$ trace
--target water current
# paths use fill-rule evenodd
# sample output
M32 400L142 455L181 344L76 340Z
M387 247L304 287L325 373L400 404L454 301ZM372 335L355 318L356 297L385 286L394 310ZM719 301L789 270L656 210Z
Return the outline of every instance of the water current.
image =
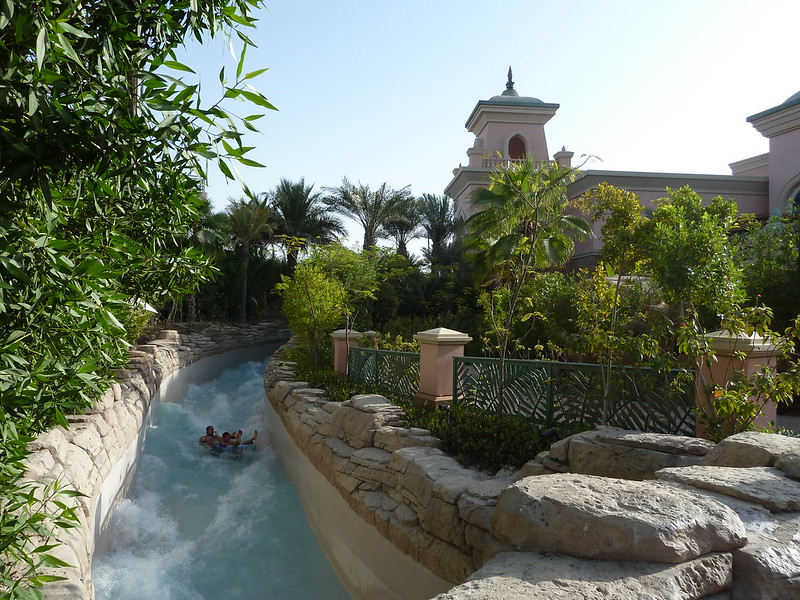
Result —
M263 392L263 362L247 362L226 370L214 381L184 388L180 398L167 398L155 405L155 420L148 430L131 496L122 502L113 517L108 551L94 559L93 576L97 600L136 600L156 598L160 600L248 600L324 598L328 600L349 599L312 535L294 486L286 478L279 459L263 433L252 450L246 450L240 459L214 455L196 441L210 423L220 431L242 429L249 436L255 428L264 431Z

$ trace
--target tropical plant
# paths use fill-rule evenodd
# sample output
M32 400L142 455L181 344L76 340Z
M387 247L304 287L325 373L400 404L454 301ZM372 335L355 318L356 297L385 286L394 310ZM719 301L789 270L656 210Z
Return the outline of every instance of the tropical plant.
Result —
M344 236L346 232L341 222L329 212L321 197L321 193L313 193L313 185L307 186L303 177L297 183L284 178L280 180L275 189L267 195L267 204L277 219L275 234L277 240L283 244L286 251L287 262L291 273L296 266L299 254L310 244L324 244L333 242L340 236Z
M397 253L405 258L409 258L407 246L409 242L420 236L419 218L420 218L418 206L413 197L408 196L405 201L398 206L395 214L386 221L383 226L383 234L395 241L397 248Z
M364 228L363 249L367 249L377 244L383 226L391 219L397 215L401 207L405 205L410 195L409 187L405 187L398 190L390 188L386 182L382 184L374 191L367 185L360 184L354 185L345 177L339 187L325 188L329 195L324 199L330 209L342 215L354 219Z
M227 231L230 234L240 262L240 278L239 318L241 323L247 323L247 313L248 267L253 249L264 245L270 241L274 232L274 215L260 202L251 198L229 199L226 213L228 218Z
M529 158L519 163L501 166L490 176L490 186L477 191L473 198L476 211L466 222L466 244L486 286L482 299L489 327L487 339L500 358L498 404L503 411L505 361L514 350L513 326L516 319L529 320L534 312L529 308L523 315L521 310L525 303L521 294L531 274L537 270L564 264L574 249L574 240L568 235L591 236L591 228L585 220L568 212L567 185L577 177L574 169L553 163L539 164Z
M424 231L428 241L428 246L425 251L426 258L430 261L440 260L447 241L453 235L455 228L452 200L446 196L439 196L431 194L423 194L418 200L420 224Z
M35 434L57 423L68 427L65 415L84 409L101 396L113 380L113 368L127 361L127 333L121 319L137 298L153 303L193 291L212 272L208 257L187 238L199 215L207 159L221 158L221 170L232 177L229 161L257 164L247 158L236 124L251 127L258 114L239 121L216 100L210 106L202 102L197 87L179 79L191 68L175 60L174 50L189 36L200 39L209 34L230 34L255 25L253 10L261 6L260 0L209 0L199 3L177 2L157 3L126 0L80 4L67 0L20 0L0 2L0 157L0 400L0 460L4 465L13 439ZM243 50L233 84L221 73L225 97L250 101L270 110L271 104L249 84L261 71L245 72ZM37 548L24 540L39 534L38 524L54 506L36 507L34 517L9 527L3 520L3 548ZM26 582L38 582L29 570L19 571L2 561L3 576L20 573L21 579L0 589L3 598L30 596ZM16 484L12 474L2 470L3 486ZM9 504L2 505L3 519L12 517ZM240 34L243 49L251 45L246 35Z

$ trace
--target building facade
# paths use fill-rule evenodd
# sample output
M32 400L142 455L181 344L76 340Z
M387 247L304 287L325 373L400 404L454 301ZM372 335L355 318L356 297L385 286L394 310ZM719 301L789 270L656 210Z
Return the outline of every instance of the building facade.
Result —
M688 185L705 199L721 196L736 200L740 212L753 214L762 219L800 207L800 91L780 105L751 116L747 120L763 135L769 139L769 153L731 163L731 175L717 175L587 170L568 189L569 197L574 198L604 182L637 194L645 207L666 196L666 188L676 189ZM553 160L563 165L571 165L573 154L564 148L550 156L544 126L557 112L559 104L547 103L533 97L520 96L515 88L510 67L505 91L489 99L478 101L466 123L466 128L475 135L474 145L467 150L468 163L457 167L444 192L454 200L454 213L457 220L465 220L474 212L471 197L476 188L488 186L489 176L499 163L508 163L528 157L543 161ZM578 243L573 261L578 264L594 262L603 242L597 238Z

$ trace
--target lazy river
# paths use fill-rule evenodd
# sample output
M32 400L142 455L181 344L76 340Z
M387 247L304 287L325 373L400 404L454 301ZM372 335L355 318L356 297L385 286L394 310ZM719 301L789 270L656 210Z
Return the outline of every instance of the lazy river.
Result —
M338 580L309 527L295 488L286 478L281 463L268 438L264 408L263 373L265 360L246 362L222 371L215 380L168 389L154 406L131 494L119 504L112 520L106 550L96 554L92 565L96 600L129 600L153 597L162 600L208 600L222 597L254 600L323 598L334 600L350 598ZM220 431L242 428L247 436L256 428L261 434L253 450L246 450L240 459L214 455L196 442L207 424L212 424Z

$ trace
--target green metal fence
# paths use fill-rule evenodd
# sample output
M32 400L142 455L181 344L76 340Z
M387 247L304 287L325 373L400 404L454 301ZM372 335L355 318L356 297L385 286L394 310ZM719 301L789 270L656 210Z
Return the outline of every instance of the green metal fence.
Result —
M348 372L351 378L361 384L365 384L375 388L381 393L388 396L410 399L419 389L420 373L420 353L402 352L350 347L348 354Z
M694 379L692 370L657 371L650 369L592 364L518 360L506 360L502 412L529 417L549 426L563 423L593 427L602 423L604 410L607 414L607 424L627 429L694 436ZM456 357L454 363L453 406L473 406L487 411L498 412L500 395L499 360L490 358ZM608 395L605 391L605 382L608 386Z

